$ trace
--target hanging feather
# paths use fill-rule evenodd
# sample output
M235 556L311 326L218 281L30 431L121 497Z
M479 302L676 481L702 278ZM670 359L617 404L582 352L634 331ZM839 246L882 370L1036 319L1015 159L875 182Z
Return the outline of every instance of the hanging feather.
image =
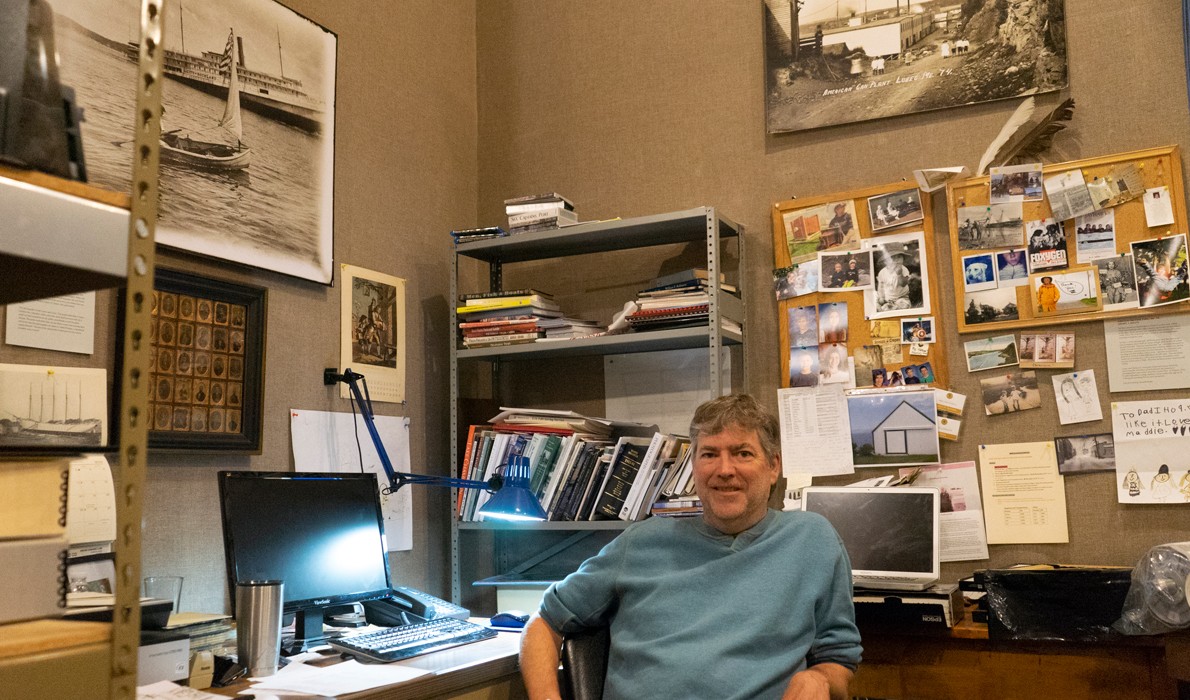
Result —
M977 176L983 175L990 164L997 160L1002 148L1013 136L1019 129L1029 122L1035 108L1035 100L1031 95L1021 103L1010 117L1008 121L989 145L982 156L975 174Z
M1068 98L1062 102L1030 129L1020 134L1019 138L1014 138L1011 143L1005 145L995 159L1002 165L1017 162L1036 162L1041 154L1050 148L1055 134L1066 128L1068 122L1073 118L1074 98Z

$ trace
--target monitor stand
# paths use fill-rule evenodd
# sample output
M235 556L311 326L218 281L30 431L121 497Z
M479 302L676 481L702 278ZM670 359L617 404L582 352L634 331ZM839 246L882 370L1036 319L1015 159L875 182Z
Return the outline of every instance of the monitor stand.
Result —
M283 656L290 656L307 651L314 647L325 644L328 639L342 636L342 632L324 630L324 624L332 624L328 614L328 608L311 608L295 612L294 629L294 635L292 639L283 639L281 652Z

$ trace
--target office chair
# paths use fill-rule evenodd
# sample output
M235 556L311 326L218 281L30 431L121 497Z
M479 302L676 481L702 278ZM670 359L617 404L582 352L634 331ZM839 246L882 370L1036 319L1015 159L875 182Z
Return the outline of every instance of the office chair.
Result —
M605 626L590 629L572 636L564 637L561 652L561 667L559 673L559 684L562 692L563 700L599 700L602 696L607 667L610 642L610 629Z

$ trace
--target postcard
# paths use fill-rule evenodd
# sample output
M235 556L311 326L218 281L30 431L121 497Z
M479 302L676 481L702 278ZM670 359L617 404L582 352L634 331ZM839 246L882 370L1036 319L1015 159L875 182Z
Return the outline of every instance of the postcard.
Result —
M1036 373L1031 370L1023 370L980 380L982 398L986 416L1004 414L1039 408L1041 404L1040 395Z
M1041 201L1044 196L1042 181L1042 163L1032 163L1012 166L995 167L989 168L989 193L991 203L1002 203L1032 201Z
M964 347L968 372L972 372L1017 365L1019 360L1015 336L1009 334L991 337L985 339L965 342Z

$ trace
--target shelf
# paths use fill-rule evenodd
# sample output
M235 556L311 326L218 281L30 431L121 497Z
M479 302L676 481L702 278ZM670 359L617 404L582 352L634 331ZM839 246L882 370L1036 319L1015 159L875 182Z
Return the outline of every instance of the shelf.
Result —
M620 354L706 347L709 343L709 336L705 325L684 328L628 333L614 335L541 342L485 348L459 349L456 356L461 360L470 359L497 358L511 360ZM725 331L721 335L725 345L737 345L743 342L739 334Z
M499 530L528 531L575 531L598 530L623 530L633 523L628 521L612 520L603 521L559 521L537 522L483 521L469 521L456 523L459 530L482 530L486 531Z
M456 248L456 254L491 263L509 263L662 245L706 240L709 216L714 214L713 208L701 207L684 211L619 220L585 223L553 230L526 233L460 244ZM720 238L737 236L740 227L724 217L718 216Z
M0 228L0 277L10 281L0 295L3 304L119 286L124 283L127 267L130 196L31 171L21 171L0 165L0 211L5 212L4 226Z

